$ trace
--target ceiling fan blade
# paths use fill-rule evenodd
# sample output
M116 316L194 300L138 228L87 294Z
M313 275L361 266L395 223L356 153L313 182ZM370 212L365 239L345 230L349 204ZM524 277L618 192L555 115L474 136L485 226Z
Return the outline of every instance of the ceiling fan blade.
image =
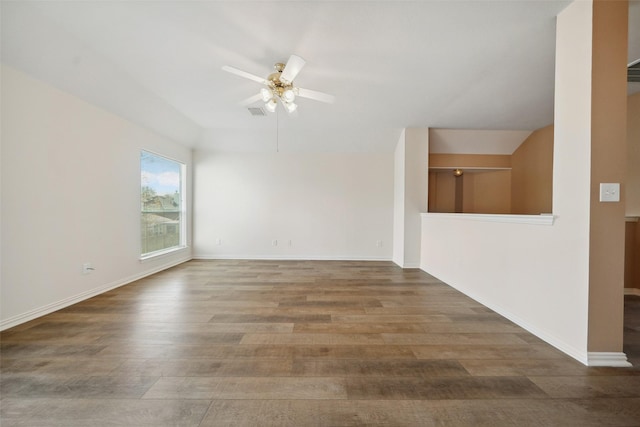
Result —
M245 78L255 81L262 84L267 84L267 80L263 78L236 68L228 66L223 66L222 68L223 70L228 72L239 76Z
M285 67L280 76L280 80L286 83L291 83L299 73L307 62L304 59L294 54L295 55L291 55Z
M297 96L314 100L331 104L335 101L335 97L331 95L325 93L307 89L301 88L296 88Z
M252 96L240 102L239 105L243 106L247 106L252 104L258 101L261 101L262 99L262 94L260 93L257 94Z

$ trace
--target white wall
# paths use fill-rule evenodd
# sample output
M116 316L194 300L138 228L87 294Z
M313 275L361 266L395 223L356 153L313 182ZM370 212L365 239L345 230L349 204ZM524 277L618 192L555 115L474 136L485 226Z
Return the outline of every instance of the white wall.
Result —
M425 128L407 128L403 132L397 145L394 157L394 246L393 261L400 266L406 268L418 268L420 264L421 238L420 236L421 224L420 214L427 211L429 136L429 131Z
M312 259L375 259L390 260L392 252L393 208L393 153L239 153L204 151L195 151L194 156L195 169L194 182L194 257L203 258Z
M422 261L421 268L519 324L584 363L588 362L587 335L589 275L590 143L590 78L591 2L573 2L558 16L557 33L554 156L553 211L557 218L552 226L485 222L427 214L422 217Z
M140 210L139 188L140 176L139 157L141 148L185 162L191 171L191 151L105 111L10 68L2 66L2 270L0 327L5 328L15 325L190 258L190 249L143 263L139 262ZM97 270L88 275L81 274L81 265L90 261ZM187 203L192 200L188 190Z
M394 153L394 215L393 219L394 223L393 227L393 262L400 266L404 266L405 250L405 182L406 178L405 161L405 145L406 130L403 129Z

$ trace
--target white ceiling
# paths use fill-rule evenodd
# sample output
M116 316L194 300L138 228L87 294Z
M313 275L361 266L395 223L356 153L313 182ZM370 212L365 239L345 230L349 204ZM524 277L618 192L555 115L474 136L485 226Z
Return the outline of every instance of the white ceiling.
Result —
M533 130L553 122L553 89L555 16L570 2L553 0L523 1L254 1L21 1L1 3L2 62L189 146L226 150L273 150L277 140L280 150L357 151L392 151L403 127ZM275 62L284 62L294 52L308 61L295 83L300 86L329 93L337 97L333 106L302 99L296 118L283 113L254 118L239 102L258 92L260 85L220 70L226 64L266 77Z

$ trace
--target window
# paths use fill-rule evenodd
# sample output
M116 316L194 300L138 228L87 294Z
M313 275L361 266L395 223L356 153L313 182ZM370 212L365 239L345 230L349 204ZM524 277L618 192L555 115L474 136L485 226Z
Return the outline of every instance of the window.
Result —
M141 253L143 257L185 246L184 205L183 177L185 169L185 165L158 155L143 151L140 158L141 178Z

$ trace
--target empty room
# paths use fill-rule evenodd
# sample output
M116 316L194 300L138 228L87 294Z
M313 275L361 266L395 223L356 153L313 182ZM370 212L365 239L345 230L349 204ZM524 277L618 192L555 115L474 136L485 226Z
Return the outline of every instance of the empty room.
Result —
M1 226L0 339L0 425L5 426L639 426L640 419L640 2L611 0L439 1L61 1L0 1Z

